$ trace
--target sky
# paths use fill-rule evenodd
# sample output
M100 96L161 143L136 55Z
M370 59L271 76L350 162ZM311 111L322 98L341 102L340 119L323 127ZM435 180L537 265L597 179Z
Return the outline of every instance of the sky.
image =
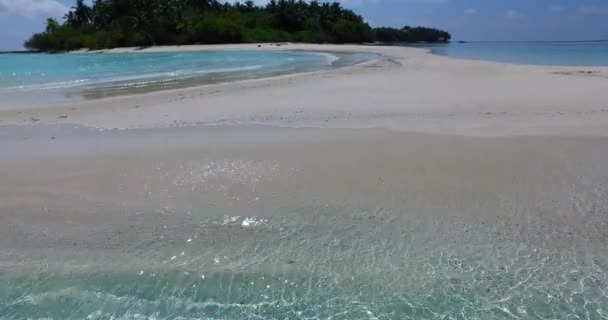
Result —
M420 25L442 28L452 33L454 40L481 41L583 40L608 39L608 0L339 0L344 6L353 10L364 17L371 26L382 26L401 27L405 25ZM46 18L50 17L61 18L74 1L70 0L0 0L0 50L15 50L22 49L23 41L35 32L43 30ZM267 0L255 0L259 4Z

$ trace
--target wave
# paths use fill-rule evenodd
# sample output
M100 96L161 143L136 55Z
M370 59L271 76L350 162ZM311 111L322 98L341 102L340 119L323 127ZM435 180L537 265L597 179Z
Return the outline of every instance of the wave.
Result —
M327 53L321 52L317 54L323 55L326 59L326 63L330 65L339 60L341 58L333 54L329 53Z

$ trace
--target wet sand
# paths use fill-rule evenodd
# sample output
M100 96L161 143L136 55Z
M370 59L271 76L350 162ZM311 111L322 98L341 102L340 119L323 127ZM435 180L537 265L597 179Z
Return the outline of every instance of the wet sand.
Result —
M437 220L474 222L498 220L522 226L505 232L520 232L533 227L548 230L541 237L579 237L592 242L606 242L604 206L607 179L608 141L602 137L543 137L481 138L399 133L382 130L295 129L264 127L205 127L100 131L83 128L59 127L28 128L4 126L2 130L5 151L2 156L2 227L1 238L18 246L32 241L33 248L50 239L37 234L27 241L9 241L18 228L46 228L51 236L103 248L107 229L123 229L134 216L153 226L169 223L174 219L222 218L226 216L258 216L266 218L284 218L283 208L329 205L411 218L432 217ZM95 237L97 227L105 231ZM76 229L84 234L70 236ZM143 226L137 223L138 233Z
M366 318L367 312L380 317L434 318L436 314L464 314L471 318L499 319L528 314L563 316L581 315L592 305L596 315L604 313L608 300L601 290L606 286L608 170L608 140L603 137L522 137L488 138L399 133L384 130L298 129L263 127L202 127L99 131L85 128L47 127L28 128L4 126L0 131L3 141L0 194L0 279L6 286L0 309L5 313L23 309L57 315L56 305L80 306L64 318L128 316L130 311L153 317L162 305L176 313L161 313L159 317L215 315L243 318L273 314L298 317L297 309L315 316L343 319Z

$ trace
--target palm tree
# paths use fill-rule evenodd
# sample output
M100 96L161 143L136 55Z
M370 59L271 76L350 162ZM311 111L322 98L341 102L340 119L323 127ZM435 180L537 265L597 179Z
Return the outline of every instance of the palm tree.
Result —
M91 9L84 2L84 0L77 0L75 5L71 9L64 17L67 24L76 28L85 26L89 24L91 20Z
M59 23L56 20L52 18L48 18L47 20L46 29L45 29L48 34L55 32L59 27Z
M63 17L65 21L66 19L66 24L72 26L77 27L77 23L76 18L74 11L68 11Z
M253 11L255 6L254 2L250 0L248 0L245 2L245 6L247 10L248 11Z
M81 26L83 26L89 24L91 19L91 8L84 4L84 0L76 0L76 4L73 8L75 12L77 18Z
M193 7L198 9L209 8L211 5L211 1L207 0L188 0L187 3L190 7Z
M91 14L91 20L97 29L102 29L110 24L111 19L111 15L110 8L107 2L103 0L95 0Z

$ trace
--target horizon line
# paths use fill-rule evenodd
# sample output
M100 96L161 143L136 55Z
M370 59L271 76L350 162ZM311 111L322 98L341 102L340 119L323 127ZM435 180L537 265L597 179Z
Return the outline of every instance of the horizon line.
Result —
M571 43L594 42L608 42L608 39L591 39L587 40L454 40L450 42L458 42L479 43L544 43Z

